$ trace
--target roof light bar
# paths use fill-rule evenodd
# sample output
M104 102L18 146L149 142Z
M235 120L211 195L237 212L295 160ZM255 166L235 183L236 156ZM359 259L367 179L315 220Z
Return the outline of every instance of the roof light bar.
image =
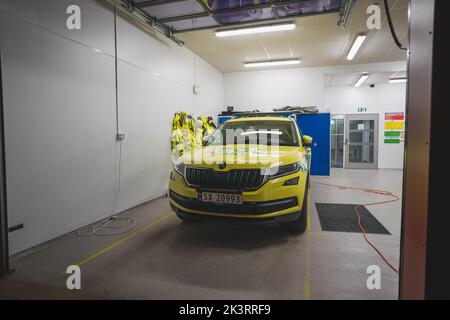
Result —
M295 65L300 63L300 59L291 59L287 60L281 60L265 61L253 62L249 62L245 63L245 67L247 68L262 67L276 66L291 65Z
M367 74L363 74L355 84L354 86L357 88L359 88L369 77L369 75Z
M232 36L245 35L263 33L294 30L296 27L296 23L288 23L286 24L280 24L260 26L254 27L234 29L224 30L219 30L214 33L218 37L227 37Z
M359 50L366 39L367 37L367 35L363 34L359 34L361 35L358 35L353 44L347 56L347 60L353 60Z

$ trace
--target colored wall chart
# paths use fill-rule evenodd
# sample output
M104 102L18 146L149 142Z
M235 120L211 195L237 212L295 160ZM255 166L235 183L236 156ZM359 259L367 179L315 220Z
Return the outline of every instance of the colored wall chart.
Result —
M398 112L394 113L385 113L384 132L384 144L399 144L404 141L405 135L405 114L402 112Z

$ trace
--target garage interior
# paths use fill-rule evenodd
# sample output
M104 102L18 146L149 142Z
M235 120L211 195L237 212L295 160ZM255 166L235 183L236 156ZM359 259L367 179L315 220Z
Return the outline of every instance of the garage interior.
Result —
M442 39L431 36L443 19L438 13L437 1L390 0L388 13L383 1L363 0L257 1L149 0L65 0L19 1L5 0L0 3L0 58L3 135L2 176L2 271L0 299L268 299L415 299L448 297L448 289L437 276L446 273L438 252L427 245L442 246L444 218L435 207L442 199L416 187L425 180L431 190L438 173L429 171L434 160L437 167L441 150L424 148L434 131L429 128L445 128L437 107L431 114L431 95L445 99L440 88L430 87L440 75L438 65L448 63L426 53L438 49ZM166 193L172 166L170 144L173 117L176 112L211 118L218 124L234 116L231 112L269 112L286 107L316 107L326 124L304 122L313 139L308 231L301 235L292 234L274 223L182 222L171 209ZM286 26L287 30L225 37L217 34L222 31L235 31L263 26ZM82 290L67 290L67 268L74 264L82 269ZM381 268L381 288L368 289L369 266ZM354 208L361 205L366 226L366 236L358 227ZM368 29L368 19L378 7L380 11L380 28ZM387 14L391 15L393 31L403 49L395 43ZM80 25L71 20L79 7ZM441 134L433 145L445 145Z

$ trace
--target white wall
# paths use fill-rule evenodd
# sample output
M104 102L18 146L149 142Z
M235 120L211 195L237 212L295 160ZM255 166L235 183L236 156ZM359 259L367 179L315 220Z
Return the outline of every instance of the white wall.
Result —
M224 73L224 105L229 105L234 106L240 109L247 109L258 108L259 110L272 111L273 107L291 105L313 106L318 106L321 111L327 111L324 104L325 91L324 80L324 75L331 73L343 73L393 71L400 71L406 69L406 62L390 62L388 63L379 63L359 65L351 65L327 67L298 68L292 69L279 69L273 70L229 73Z
M403 168L404 144L384 144L384 112L405 112L406 98L406 84L378 84L373 88L367 85L363 85L359 89L352 86L338 86L325 88L324 103L324 108L331 111L334 114L357 114L357 107L363 107L367 108L367 114L379 113L379 133L378 168L399 169Z
M288 105L317 105L322 106L323 102L324 89L323 82L323 73L321 68L305 68L301 69L288 69L264 71L258 71L231 73L224 74L224 104L227 106L233 106L238 110L250 110L257 109L261 111L272 111L273 107L282 107Z
M196 72L201 91L200 96L193 96L192 89L194 74L194 55L186 49L172 44L166 40L141 31L121 18L118 19L118 32L119 128L128 136L122 145L121 186L117 207L115 201L118 185L119 143L115 141L116 127L114 17L110 7L105 1L89 0L21 0L1 0L0 5L0 46L2 61L5 122L8 210L9 226L24 223L24 229L10 233L10 253L13 254L163 194L168 181L171 114L177 110L214 115L221 109L223 84L221 73L198 58ZM66 27L66 7L76 3L82 8L82 30L69 31Z
M374 88L363 86L357 89L351 86L325 87L323 75L337 73L376 72L393 72L406 70L406 62L390 62L359 65L353 65L326 67L286 69L232 73L224 73L224 106L233 106L239 110L250 110L257 109L261 111L272 111L274 107L282 107L287 105L300 106L317 106L320 112L329 112L333 114L357 114L357 107L362 106L367 107L367 113L380 113L379 148L379 168L402 168L403 162L403 144L397 145L385 145L383 136L384 112L390 112L405 111L406 86L401 84L394 84L378 85Z
M119 64L118 68L119 82L119 129L128 136L123 143L122 156L120 195L117 211L119 212L162 195L167 185L170 159L169 155L171 123L174 112L183 111L198 115L210 115L215 117L223 107L223 78L220 72L200 58L196 57L188 50L168 41L157 41L147 33L119 16L118 23L118 50ZM193 95L194 76L200 88L200 95Z

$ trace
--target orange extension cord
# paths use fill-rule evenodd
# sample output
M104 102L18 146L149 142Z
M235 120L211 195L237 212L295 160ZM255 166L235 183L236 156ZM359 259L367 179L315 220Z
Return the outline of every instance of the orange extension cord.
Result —
M314 182L313 183L321 185L329 186L334 187L345 190L345 189L362 191L379 195L392 197L393 199L389 200L356 205L354 209L357 217L357 223L366 241L378 254L384 261L394 272L399 273L399 270L391 264L381 251L381 250L376 247L370 240L367 235L366 231L361 223L361 216L358 210L358 208L365 206L371 206L389 203L395 202L400 200L400 197L392 193L392 192L373 189L351 187L340 185L329 184L320 182Z

